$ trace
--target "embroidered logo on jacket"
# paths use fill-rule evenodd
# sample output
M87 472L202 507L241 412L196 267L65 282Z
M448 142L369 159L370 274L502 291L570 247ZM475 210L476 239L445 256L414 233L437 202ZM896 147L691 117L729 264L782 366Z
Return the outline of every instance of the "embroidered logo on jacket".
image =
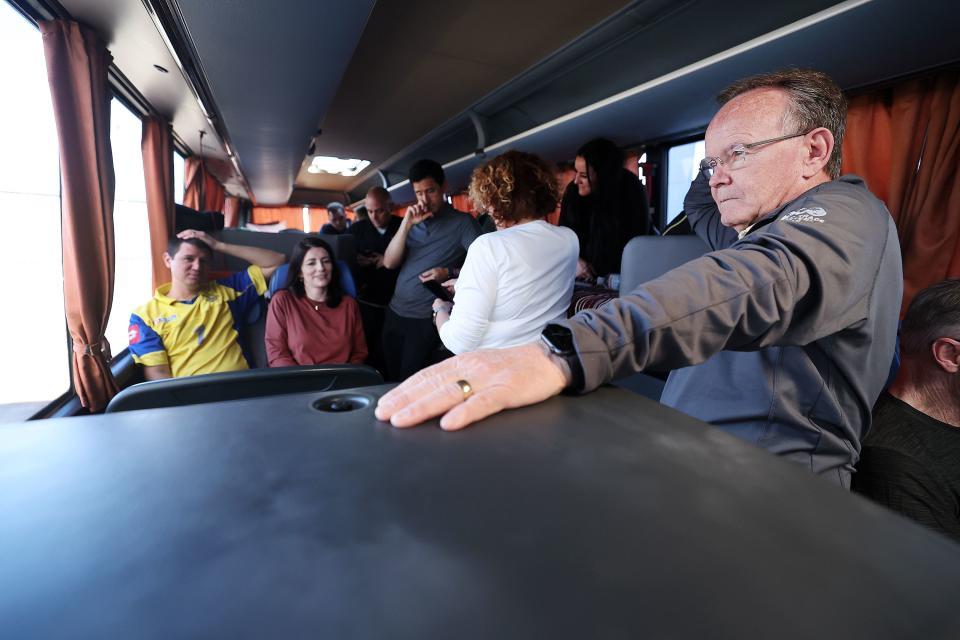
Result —
M818 207L805 207L794 211L790 212L781 217L781 221L796 222L809 222L824 223L823 219L826 215L825 209Z

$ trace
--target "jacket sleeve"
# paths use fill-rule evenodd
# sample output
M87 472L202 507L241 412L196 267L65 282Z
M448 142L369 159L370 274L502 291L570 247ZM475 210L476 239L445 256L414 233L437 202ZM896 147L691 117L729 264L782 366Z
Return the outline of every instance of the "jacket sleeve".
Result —
M729 247L738 240L738 234L735 229L722 225L718 207L712 196L708 179L699 173L692 183L684 199L684 211L692 229L713 250L723 249Z
M649 368L663 370L698 364L721 350L754 350L773 345L804 345L864 320L877 271L889 238L887 225L874 216L870 221L849 197L832 197L829 202L817 202L814 195L799 200L791 209L806 207L823 208L827 215L802 221L777 220L752 233L728 249L716 251L673 270L598 310L583 312L568 321L584 371L585 390L592 389L615 377Z
M265 344L269 367L294 366L298 364L288 346L286 307L286 293L279 292L271 301L269 306L265 331Z

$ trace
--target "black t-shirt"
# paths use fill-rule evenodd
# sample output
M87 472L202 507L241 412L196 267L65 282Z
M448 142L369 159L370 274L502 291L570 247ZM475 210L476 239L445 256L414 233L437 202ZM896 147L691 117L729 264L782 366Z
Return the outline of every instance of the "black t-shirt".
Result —
M361 300L380 305L386 305L392 297L398 274L398 270L393 270L371 266L363 267L358 266L356 274L359 289L358 294ZM387 224L385 233L381 234L370 220L361 220L350 226L345 232L354 235L357 255L370 252L384 254L390 242L396 233L403 219L392 215Z
M852 489L931 528L940 531L960 542L960 429L934 419L891 395L883 393L874 408L872 426L864 441L862 455L852 482Z
M334 226L330 223L326 223L320 227L319 233L323 235L340 235L345 233L349 233L349 227L345 228L343 231L339 230Z

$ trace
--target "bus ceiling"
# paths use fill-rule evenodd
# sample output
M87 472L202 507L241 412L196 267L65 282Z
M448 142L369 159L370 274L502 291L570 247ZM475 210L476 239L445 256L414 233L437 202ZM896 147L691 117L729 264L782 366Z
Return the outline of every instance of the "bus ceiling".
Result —
M705 0L590 1L529 0L525 2L416 0L358 0L343 2L250 0L241 4L184 0L61 0L57 12L94 26L108 43L117 71L155 111L169 118L179 139L194 153L209 158L232 194L250 196L260 204L287 204L295 188L298 200L311 201L311 195L349 192L354 200L389 176L396 202L412 198L401 177L416 158L429 156L446 164L452 188L462 188L479 157L512 148L535 151L551 159L569 158L579 143L601 134L625 146L704 127L715 109L713 97L727 82L747 74L785 66L808 66L827 71L847 90L960 60L960 44L951 32L956 15L954 0L934 0L921 7L898 0L798 0L781 4L755 0L724 4ZM308 172L315 155L370 161L356 176ZM51 4L42 0L17 0L21 4Z

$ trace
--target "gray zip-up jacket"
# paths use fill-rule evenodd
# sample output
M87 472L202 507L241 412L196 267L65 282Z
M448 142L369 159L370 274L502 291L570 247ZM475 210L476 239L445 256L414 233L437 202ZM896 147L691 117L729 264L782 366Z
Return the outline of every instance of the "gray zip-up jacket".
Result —
M859 455L860 440L869 428L871 409L886 381L893 355L902 291L901 255L895 227L888 211L857 176L845 176L814 188L761 218L739 240L736 231L723 226L705 179L697 178L687 196L684 207L694 229L715 251L669 272L596 311L583 312L568 321L584 373L585 391L618 377L645 369L672 371L660 401L801 464L847 488Z

